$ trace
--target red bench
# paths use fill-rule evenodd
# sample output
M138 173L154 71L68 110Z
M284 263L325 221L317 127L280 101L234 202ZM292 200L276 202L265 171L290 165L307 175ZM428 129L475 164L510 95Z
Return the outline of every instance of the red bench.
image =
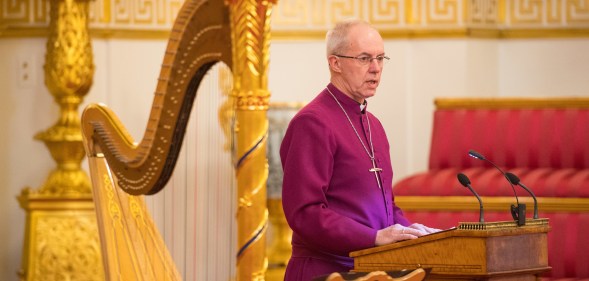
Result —
M523 184L532 190L538 198L540 218L550 218L551 231L548 236L549 263L553 270L544 277L548 280L589 280L589 98L554 98L532 99L497 98L493 99L437 99L434 120L428 170L403 179L394 186L395 199L410 220L440 228L456 226L460 222L476 222L479 218L479 205L475 197L458 182L456 174L461 172L469 177L473 187L483 200L486 222L513 220L509 209L516 201L512 187L503 175L490 163L472 158L467 154L471 149L480 153L505 171L517 175ZM533 201L527 192L519 186L515 186L519 202L527 204L527 218L533 218Z

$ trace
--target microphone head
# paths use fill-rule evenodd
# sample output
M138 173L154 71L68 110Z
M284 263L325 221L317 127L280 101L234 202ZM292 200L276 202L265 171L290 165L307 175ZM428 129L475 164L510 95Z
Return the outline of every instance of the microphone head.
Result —
M515 175L513 173L507 172L505 175L510 182L515 185L518 185L520 181L520 179Z
M470 184L471 183L468 177L462 173L458 173L457 176L457 177L459 181L464 187L468 187Z
M481 154L477 152L476 151L471 149L468 153L469 155L470 156L477 159L481 160L485 160L485 157Z

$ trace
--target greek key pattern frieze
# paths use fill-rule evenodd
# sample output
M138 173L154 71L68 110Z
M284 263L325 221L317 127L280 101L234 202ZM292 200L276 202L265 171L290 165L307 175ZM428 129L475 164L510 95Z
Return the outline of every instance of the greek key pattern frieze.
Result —
M506 2L506 25L511 26L518 26L522 25L533 26L558 26L567 27L586 26L589 22L589 0L516 0Z
M169 29L172 25L179 10L183 2L182 0L96 0L91 2L90 13L90 25L96 27L101 26L105 27L128 28L134 28L138 27L150 29Z
M271 26L273 34L290 34L301 36L311 33L322 34L336 22L348 18L362 18L372 23L386 35L387 31L398 32L453 30L464 30L472 28L481 28L506 31L515 30L553 30L579 29L587 31L589 27L589 0L407 0L279 0L273 9ZM112 30L127 30L139 33L147 31L169 31L177 13L184 0L94 0L89 2L90 29L107 31ZM0 4L0 36L2 29L40 27L48 26L49 1L41 0L2 0Z
M8 25L12 24L43 25L48 25L49 21L49 1L41 0L2 0L0 6L0 27L4 24Z
M398 29L412 27L427 28L448 25L455 25L460 26L464 25L463 12L463 1L455 0L371 0L367 1L361 0L340 0L324 1L302 0L281 0L275 9L273 16L273 30L287 30L294 27L303 27L315 30L323 30L329 28L335 22L348 18L362 18L383 29Z
M367 20L383 31L407 29L429 30L444 29L475 28L479 27L503 29L531 28L535 29L562 28L589 28L589 0L469 0L465 1L451 0L342 0L323 1L303 0L281 0L275 9L273 16L273 32L300 30L326 30L338 21L347 18L362 18Z
M132 29L147 29L166 30L170 29L184 0L94 0L89 2L89 23L91 28ZM6 0L0 2L0 27L2 24L36 26L41 26L49 24L49 1L41 0Z
M499 23L498 0L469 0L466 8L467 10L466 14L467 16L466 21L472 26L486 26L491 27Z

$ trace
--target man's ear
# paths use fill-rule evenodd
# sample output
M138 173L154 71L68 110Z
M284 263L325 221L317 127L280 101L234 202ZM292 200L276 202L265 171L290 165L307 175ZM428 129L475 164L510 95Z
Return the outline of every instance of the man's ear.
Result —
M337 72L341 72L340 60L335 56L329 56L328 59L329 66L332 71Z

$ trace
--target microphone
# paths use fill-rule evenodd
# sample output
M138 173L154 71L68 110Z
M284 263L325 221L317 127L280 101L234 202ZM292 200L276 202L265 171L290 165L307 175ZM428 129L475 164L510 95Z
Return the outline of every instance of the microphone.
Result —
M507 172L506 175L508 179L512 184L517 185L518 185L527 191L532 197L534 201L534 219L538 219L538 208L537 199L534 193L522 183L521 183L519 178L515 175L513 173Z
M512 188L517 202L517 206L511 204L511 212L513 219L517 221L518 226L525 225L525 204L520 204L515 188L513 184L509 179L505 172L494 163L485 157L481 154L471 149L468 153L470 156L476 159L485 161L491 164L504 175L504 176L510 184Z
M479 196L476 192L472 187L470 183L471 183L468 177L462 173L457 173L457 177L459 181L462 185L470 190L475 196L478 199L480 207L479 217L479 221L480 223L484 223L483 206L482 201Z

